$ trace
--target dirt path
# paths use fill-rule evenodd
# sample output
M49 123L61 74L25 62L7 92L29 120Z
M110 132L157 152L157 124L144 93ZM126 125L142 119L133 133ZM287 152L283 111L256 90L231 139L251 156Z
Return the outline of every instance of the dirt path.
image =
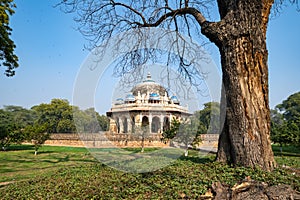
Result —
M1 187L14 183L16 181L9 181L5 182L0 182L0 187Z

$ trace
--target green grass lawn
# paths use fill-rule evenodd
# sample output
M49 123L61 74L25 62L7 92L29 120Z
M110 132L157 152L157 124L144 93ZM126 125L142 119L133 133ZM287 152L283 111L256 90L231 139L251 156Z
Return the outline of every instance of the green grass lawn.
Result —
M283 146L282 149L282 154L280 151L280 146L276 145L273 145L272 147L275 157L275 159L278 165L281 166L285 165L286 166L296 169L298 169L298 173L300 170L300 147L290 146Z
M66 147L47 146L43 146L38 150L38 155L34 156L34 149L32 145L19 145L17 146L11 146L9 150L5 152L0 151L0 183L3 182L21 180L34 177L32 176L43 174L50 173L54 170L64 166L69 166L80 165L96 161L89 153L86 148Z
M276 160L280 166L284 164L291 168L284 168L280 167L271 173L262 171L258 169L249 169L241 167L234 167L214 162L214 155L203 156L196 151L191 151L189 157L181 157L168 166L152 172L142 173L128 173L114 169L100 163L84 148L43 146L39 151L39 155L35 156L32 146L27 145L25 146L14 146L11 151L4 152L0 152L0 182L7 182L14 181L13 183L0 186L0 199L150 199L177 199L185 197L195 199L206 192L213 182L219 181L227 184L231 186L248 176L255 180L267 182L272 185L277 184L288 184L298 191L300 190L299 155L298 150L284 149L285 153L293 153L290 155L276 156ZM125 149L133 153L138 153L140 149L136 148ZM112 149L102 149L106 153L112 151ZM148 148L145 153L157 150ZM159 160L152 163L152 165L156 165ZM276 146L274 150L276 155Z

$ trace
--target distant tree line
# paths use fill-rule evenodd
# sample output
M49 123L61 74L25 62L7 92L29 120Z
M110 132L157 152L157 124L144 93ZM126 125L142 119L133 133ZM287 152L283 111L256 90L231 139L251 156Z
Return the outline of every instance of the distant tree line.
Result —
M282 148L283 145L291 145L300 146L300 92L298 92L291 95L285 100L280 104L275 107L275 109L271 110L271 140L275 143L279 144Z
M49 138L51 133L64 133L87 132L95 133L101 131L107 131L109 128L109 119L104 115L100 115L92 108L80 111L79 107L70 105L67 100L59 99L52 99L49 104L42 103L29 109L24 108L20 106L9 105L0 110L0 146L4 151L11 143L21 143L25 141L32 142L37 148ZM271 111L271 140L281 146L286 145L291 145L300 146L300 92L291 95L285 100ZM209 102L204 104L204 108L194 113L192 121L193 127L185 130L193 129L192 137L197 138L200 134L211 133L219 134L220 130L220 104L217 102ZM171 125L169 130L166 130L163 134L163 139L168 140L174 138L180 127L191 125L181 124L176 120ZM192 141L186 142L192 144L196 141Z
M52 99L50 103L48 104L43 103L35 106L29 109L24 108L20 106L4 106L4 108L0 110L0 146L4 151L11 143L20 143L26 141L32 142L37 149L42 144L49 138L51 133L64 133L87 132L96 132L109 130L109 121L107 117L98 113L92 108L81 110L76 106L71 106L67 100L59 99ZM77 116L75 121L73 116Z

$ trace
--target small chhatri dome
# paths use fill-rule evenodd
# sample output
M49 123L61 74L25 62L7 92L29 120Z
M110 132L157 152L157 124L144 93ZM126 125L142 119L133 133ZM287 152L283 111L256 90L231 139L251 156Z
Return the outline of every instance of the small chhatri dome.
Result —
M115 104L116 105L120 105L124 103L124 102L123 98L117 98Z
M127 96L126 94L125 101L128 102L134 102L135 100L135 98L133 94L128 94Z
M160 95L156 93L151 93L149 97L149 100L160 100Z
M174 104L179 104L179 100L178 100L177 96L173 95L170 99L171 99L171 102L172 100Z

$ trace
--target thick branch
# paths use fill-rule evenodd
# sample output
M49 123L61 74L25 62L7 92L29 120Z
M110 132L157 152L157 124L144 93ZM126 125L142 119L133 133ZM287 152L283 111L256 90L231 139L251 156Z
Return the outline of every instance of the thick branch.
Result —
M171 17L174 18L177 16L184 15L192 15L199 24L201 26L202 32L202 33L218 46L219 46L221 39L218 29L219 26L221 22L216 23L208 22L206 19L199 10L189 7L184 7L186 8L182 8L175 10L173 10L161 16L156 22L152 23L145 23L145 21L143 21L144 23L135 22L138 26L143 27L157 27L165 21L166 19Z
M179 8L181 9L173 10L161 16L156 22L152 23L144 23L139 25L142 27L156 27L160 25L166 19L170 17L173 17L181 15L191 14L196 20L200 25L201 26L206 22L206 18L202 15L203 14L196 9L194 8Z

